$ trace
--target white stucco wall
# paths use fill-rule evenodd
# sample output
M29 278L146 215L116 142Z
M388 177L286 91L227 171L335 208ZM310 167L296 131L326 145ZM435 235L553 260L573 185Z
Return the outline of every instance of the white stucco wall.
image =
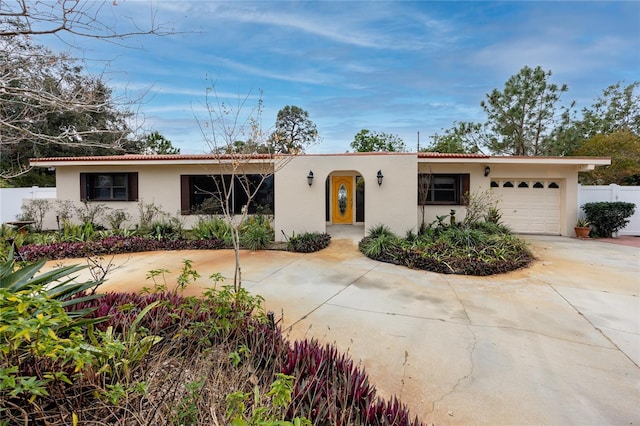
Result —
M468 173L470 176L470 192L488 190L490 183L490 177L485 177L484 172L485 164L480 163L474 164L452 163L444 163L430 162L427 160L420 162L418 167L419 173L446 174L463 174ZM466 215L466 207L463 205L426 205L424 208L424 221L427 225L435 221L438 216L449 215L451 210L455 210L456 221L462 221ZM422 223L422 208L418 206L417 215L416 229L418 229ZM417 187L416 189L416 201L417 199Z
M416 230L422 222L422 214L417 202L417 173L470 174L470 191L483 191L489 189L491 180L512 178L553 179L561 183L560 234L572 236L577 213L577 172L590 164L609 164L607 159L556 158L480 157L461 158L437 155L433 157L408 153L364 153L360 154L310 154L288 159L286 164L275 172L275 213L274 228L278 241L297 232L326 232L326 183L328 178L339 175L362 176L365 181L364 225L366 230L380 224L388 225L392 231L400 235L411 229ZM57 178L58 198L80 204L80 173L112 172L138 172L139 200L159 206L167 214L178 215L180 208L180 175L218 174L220 165L215 160L195 158L168 158L144 160L111 158L98 165L94 159L82 162L77 159L55 162ZM451 209L456 210L456 220L463 220L467 209L462 205L425 206L425 224L434 221L437 216L449 214ZM133 219L126 225L132 226L139 222L138 201L124 202L98 202L112 209L126 209ZM253 163L244 172L253 173L263 170L268 161L263 159L261 164ZM197 219L195 215L180 216L186 227L190 227ZM375 177L379 169L384 175L383 183L379 187ZM310 170L314 173L313 185L309 186L306 179ZM488 165L491 169L490 175L485 177L483 172ZM51 161L40 166L51 166Z
M123 209L130 214L131 220L125 223L125 227L132 227L139 223L140 214L139 209L140 202L147 204L152 203L168 215L180 218L186 228L190 228L199 218L195 215L180 215L181 203L180 175L203 175L219 173L220 167L216 165L142 165L106 166L70 166L58 167L56 171L56 177L58 192L58 199L65 199L73 201L75 205L80 205L80 173L121 172L138 172L138 201L96 201L91 203L99 204L111 209ZM257 173L263 170L263 166L257 166L247 165L246 173Z
M307 155L294 158L282 169L277 172L275 178L275 222L276 238L283 239L282 230L288 237L294 233L309 232L326 232L325 210L325 182L328 177L334 175L361 175L365 181L365 230L379 224L387 225L395 232L401 234L415 226L417 183L417 158L415 154L389 154L371 153L362 155ZM376 176L379 169L384 175L383 184L378 186ZM314 172L313 186L309 186L306 178L310 170Z

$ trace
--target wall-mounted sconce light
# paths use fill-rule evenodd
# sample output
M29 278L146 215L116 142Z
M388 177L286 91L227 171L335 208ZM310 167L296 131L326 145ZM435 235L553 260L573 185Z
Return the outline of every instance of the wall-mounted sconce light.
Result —
M489 166L486 166L484 170L484 175L485 177L489 176L491 170Z
M307 176L307 181L309 186L312 186L313 181L314 177L314 175L312 171L310 170Z
M381 186L383 179L384 176L383 175L381 171L382 170L378 170L377 175L377 181L379 186Z

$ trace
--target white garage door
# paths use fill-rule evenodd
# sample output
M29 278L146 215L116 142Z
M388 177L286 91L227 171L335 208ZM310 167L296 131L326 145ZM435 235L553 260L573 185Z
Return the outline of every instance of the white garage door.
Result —
M549 234L560 235L561 203L561 189L559 180L516 179L494 179L491 183L492 189L500 201L499 208L502 214L502 222L509 226L514 232L521 233Z

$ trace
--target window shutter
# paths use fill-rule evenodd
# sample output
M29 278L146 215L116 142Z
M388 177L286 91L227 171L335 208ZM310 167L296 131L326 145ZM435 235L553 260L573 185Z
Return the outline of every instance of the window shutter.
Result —
M470 175L468 174L464 174L462 175L461 176L461 204L466 205L468 205L469 200L470 184Z
M87 182L87 173L80 173L80 201L82 202L88 199Z
M136 172L130 172L132 173L128 173L128 201L138 201L138 173Z
M180 175L181 183L181 191L180 195L181 203L181 214L186 215L190 214L191 199L190 194L190 175Z

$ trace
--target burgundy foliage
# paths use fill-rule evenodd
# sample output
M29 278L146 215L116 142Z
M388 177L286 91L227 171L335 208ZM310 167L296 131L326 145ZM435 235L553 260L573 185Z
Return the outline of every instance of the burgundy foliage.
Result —
M42 245L32 244L22 246L19 251L23 258L28 261L35 261L43 259L53 260L69 258L80 258L88 256L107 255L148 251L171 250L212 250L224 248L224 244L220 239L193 240L179 239L175 240L165 239L160 240L133 236L134 237L113 236L98 241L76 242L62 242Z

